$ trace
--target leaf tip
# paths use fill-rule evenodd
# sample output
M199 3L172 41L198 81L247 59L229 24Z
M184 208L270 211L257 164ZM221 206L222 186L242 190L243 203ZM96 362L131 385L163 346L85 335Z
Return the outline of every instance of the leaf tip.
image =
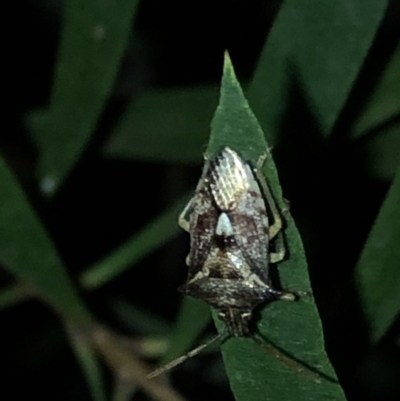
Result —
M223 75L223 79L226 78L227 78L232 81L237 81L237 80L234 68L228 50L225 50L224 52L224 56Z

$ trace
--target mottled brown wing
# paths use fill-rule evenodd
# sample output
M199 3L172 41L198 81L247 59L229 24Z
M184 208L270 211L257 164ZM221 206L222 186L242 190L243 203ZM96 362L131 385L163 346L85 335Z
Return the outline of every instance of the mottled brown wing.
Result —
M268 217L265 213L265 208L259 207L257 199L252 196L246 196L242 201L238 207L233 211L228 213L232 224L235 240L243 255L250 267L265 283L269 285L269 258Z
M229 217L231 221L234 233L235 240L250 267L265 283L269 285L269 242L268 229L269 225L267 212L264 200L259 190L252 189L243 196L237 207L233 211L229 212ZM257 185L256 181L254 186Z
M240 174L236 172L230 173L234 177L241 177L238 186L240 188L246 188L246 192L240 191L241 196L237 200L235 208L228 212L233 229L235 240L247 262L251 268L265 283L269 285L269 222L266 204L259 185L252 168L250 164L240 159L242 163L236 162L235 166L241 170ZM246 186L243 182L246 181Z
M205 262L209 254L213 241L216 226L218 218L218 211L215 206L207 188L203 186L199 186L192 201L192 210L189 217L190 223L190 227L191 245L188 262L189 268L189 279L202 269Z
M269 259L268 255L269 239L268 234L269 222L265 202L251 166L246 162L232 149L225 147L210 163L210 168L205 175L205 180L216 205L219 210L227 213L233 229L235 240L251 268L268 284L268 265Z

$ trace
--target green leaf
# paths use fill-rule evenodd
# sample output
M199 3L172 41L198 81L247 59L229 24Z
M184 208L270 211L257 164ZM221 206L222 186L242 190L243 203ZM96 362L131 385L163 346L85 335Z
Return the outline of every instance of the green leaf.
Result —
M378 130L371 135L364 135L357 141L352 144L357 147L357 153L366 161L365 166L370 177L380 180L386 180L389 182L394 178L400 158L400 116L398 120L387 126L385 125L382 129Z
M370 329L371 342L376 343L387 331L400 311L400 271L399 267L400 253L400 167L399 163L396 175L381 208L357 265L355 274L359 297Z
M27 290L26 286L20 285L14 285L7 288L2 288L0 291L0 310L16 304L24 300L31 295Z
M67 331L72 348L85 376L87 382L93 399L95 401L106 401L106 395L101 367L92 343L80 329L72 324L68 324Z
M150 334L152 335L157 334L164 335L170 331L170 326L168 323L158 316L153 315L148 311L142 309L123 299L118 298L116 299L112 299L109 304L116 318L127 328L133 331L137 331L146 335Z
M20 187L18 183L0 157L0 197L1 201L0 218L0 260L4 267L14 274L28 286L51 304L63 317L75 322L80 322L86 324L91 322L91 316L79 297L75 288L67 273L66 269L57 252L52 241Z
M96 0L71 0L65 3L64 24L49 109L27 116L27 122L39 149L39 163L38 172L43 192L50 195L56 190L76 163L94 131L99 118L112 88L132 26L132 20L138 4L138 0L105 0L100 2Z
M352 137L357 138L395 116L400 114L400 47L399 45L395 51L394 51L390 60L380 78L374 90L354 128L353 127Z
M187 195L173 205L166 211L149 223L141 230L130 238L123 244L107 256L87 268L80 276L79 282L85 290L92 290L98 288L122 274L126 271L133 265L164 244L178 235L181 231L177 223L178 216L187 201ZM9 288L0 292L0 308L9 306L28 296L26 289L22 290L15 286Z
M260 349L251 338L230 338L223 346L223 355L232 390L237 401L281 400L345 400L344 395L339 385L326 380L318 384L292 370ZM258 327L262 334L294 358L332 377L336 377L324 349L322 329L317 310L311 296L305 296L298 302L290 302L278 301L262 307ZM262 131L243 94L228 56L226 56L222 81L220 102L213 120L210 144L207 153L211 155L223 146L229 146L238 151L246 159L255 163L259 156L267 152L267 145ZM287 227L284 232L290 255L288 259L277 266L283 287L298 291L310 291L310 286L305 255L299 234L291 217L285 214ZM263 169L271 189L280 207L284 207L276 170L270 154ZM221 329L222 323L216 319L217 326Z
M138 99L131 103L121 118L113 134L104 149L104 154L109 157L133 159L137 160L162 161L170 163L192 163L201 159L201 149L206 141L209 130L209 123L216 106L218 95L217 88L209 86L186 89L152 90L145 93ZM179 142L179 146L172 146Z
M86 269L80 276L80 282L85 289L94 289L103 285L129 269L132 265L142 259L154 250L161 246L179 234L181 230L178 225L177 221L179 214L183 208L185 201L182 199L178 201L165 212L148 224L138 233L134 235L118 248L109 255Z
M270 33L248 92L250 103L264 131L268 133L271 141L275 144L284 119L290 117L285 114L293 83L298 85L319 125L323 133L328 136L340 112L346 101L353 84L361 68L388 5L388 0L286 0L282 6Z

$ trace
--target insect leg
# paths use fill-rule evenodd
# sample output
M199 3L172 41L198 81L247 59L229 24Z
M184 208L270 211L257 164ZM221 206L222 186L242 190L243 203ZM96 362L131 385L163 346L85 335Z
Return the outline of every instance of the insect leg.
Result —
M257 162L257 165L255 171L258 180L261 186L261 188L268 204L269 208L273 218L273 224L269 226L269 238L272 239L281 231L283 225L281 216L271 191L268 185L264 176L261 171L261 169L268 155L267 153L260 156Z
M269 297L276 299L290 301L296 301L298 298L298 294L294 292L286 290L279 290L271 288L269 288L268 291Z
M165 372L170 370L176 366L179 365L188 359L195 356L199 353L205 348L217 340L222 339L226 337L226 333L222 333L215 336L205 343L188 352L188 353L164 365L147 375L147 378L151 379Z
M178 220L178 224L179 224L181 228L188 232L189 232L190 228L190 215L192 212L192 204L193 198L192 198L185 207L183 211L181 213Z
M274 251L269 253L269 260L271 264L277 263L283 260L285 256L286 252L286 249L282 232L280 232L276 235L275 242L275 247Z

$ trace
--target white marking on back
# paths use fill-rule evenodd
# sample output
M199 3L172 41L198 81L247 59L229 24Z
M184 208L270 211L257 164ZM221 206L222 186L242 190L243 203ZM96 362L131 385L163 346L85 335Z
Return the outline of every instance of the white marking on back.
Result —
M233 235L233 228L229 218L227 214L226 213L222 213L219 217L215 232L215 235L228 237Z

